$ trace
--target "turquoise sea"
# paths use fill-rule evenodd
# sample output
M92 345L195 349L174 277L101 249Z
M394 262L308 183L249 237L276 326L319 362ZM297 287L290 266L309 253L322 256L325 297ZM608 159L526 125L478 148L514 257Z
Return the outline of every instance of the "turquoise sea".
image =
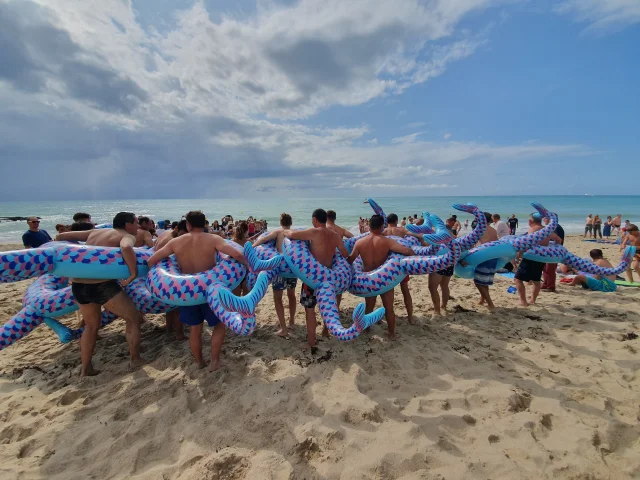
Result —
M368 217L373 212L363 198L265 198L261 199L206 199L91 201L9 202L0 204L0 216L40 216L42 221L41 227L54 236L56 223L71 224L74 212L85 211L91 214L94 221L100 223L109 222L118 211L131 211L139 215L145 215L157 220L163 219L178 220L190 209L201 209L211 222L229 213L235 219L246 218L250 215L267 220L270 228L278 227L280 214L285 211L293 216L294 226L311 226L311 212L316 208L334 209L338 214L338 224L356 231L359 217ZM485 211L500 214L504 220L514 213L521 221L519 231L525 231L527 215L532 212L530 202L535 201L558 214L562 225L569 234L582 232L587 213L598 214L604 218L608 215L623 214L623 220L629 219L633 222L640 222L640 196L492 196L472 197L468 196L436 197L374 197L387 213L395 213L402 217L428 211L444 218L456 213L463 224L465 219L473 220L471 216L452 209L450 204L472 202ZM20 242L22 234L27 230L26 222L0 222L0 243Z

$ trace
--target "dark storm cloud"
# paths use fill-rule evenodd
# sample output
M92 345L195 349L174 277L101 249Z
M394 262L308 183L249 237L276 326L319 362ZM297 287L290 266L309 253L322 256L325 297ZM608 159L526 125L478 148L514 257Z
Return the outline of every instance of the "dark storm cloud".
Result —
M123 76L109 68L105 60L84 50L71 39L68 32L57 27L52 23L56 19L45 10L30 2L12 1L8 3L0 3L0 79L10 83L15 89L30 92L41 92L47 90L47 79L54 78L62 83L68 96L80 100L85 101L105 111L129 114L139 103L147 100L148 94L132 80Z

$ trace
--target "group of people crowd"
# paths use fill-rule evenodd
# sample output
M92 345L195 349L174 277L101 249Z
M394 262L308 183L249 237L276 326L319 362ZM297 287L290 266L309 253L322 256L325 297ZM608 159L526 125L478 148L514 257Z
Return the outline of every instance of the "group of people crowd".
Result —
M614 217L608 215L604 223L599 215L588 214L588 215L585 221L584 238L599 239L608 238L614 234L619 238L631 225L630 220L625 220L624 226L622 223L622 215L618 214Z
M114 217L112 228L93 229L90 214L80 213L75 215L71 231L59 233L55 240L83 242L89 245L121 248L123 258L130 271L130 277L122 281L112 280L71 279L74 297L79 305L85 326L81 339L82 375L96 374L91 362L96 342L102 307L125 319L132 366L140 363L140 327L144 318L122 288L137 277L137 269L133 247L141 246L153 247L154 252L147 262L150 268L164 258L174 254L183 274L193 274L212 269L216 263L216 252L224 253L246 266L247 262L242 252L225 241L231 224L233 232L232 237L240 246L249 241L255 246L274 240L279 251L285 238L308 241L311 254L321 264L331 269L336 248L351 264L360 256L364 271L372 271L381 266L392 252L414 256L414 251L398 242L396 238L414 236L424 245L422 236L408 231L405 224L425 222L416 215L400 222L397 214L388 214L386 228L383 216L375 215L365 221L369 234L358 239L349 254L342 239L354 236L348 230L336 224L336 212L319 208L312 213L312 228L292 230L293 220L290 214L283 213L280 218L280 227L256 239L261 230L266 230L266 222L252 220L236 222L229 215L210 226L202 211L191 211L179 222L160 221L157 226L149 217L136 217L133 213L121 212ZM202 355L203 321L213 328L211 339L211 371L220 367L220 354L225 334L225 327L206 303L202 305L182 307L167 313L167 332L175 331L178 339L184 338L183 325L190 326L189 346L199 368L206 365ZM517 258L510 267L515 270L515 282L521 305L526 306L535 302L541 290L555 291L557 265ZM288 336L295 317L297 279L277 278L273 281L274 303L280 326L277 335ZM428 286L436 318L446 311L450 299L449 282L454 273L454 265L428 275ZM494 306L489 291L496 273L505 268L494 259L480 264L474 270L474 283L480 294L479 304L493 310ZM317 341L316 295L313 289L303 283L299 302L305 310L307 336L306 347L315 350ZM485 213L488 225L478 244L488 243L515 232L519 220L513 214L506 224L498 214ZM24 247L38 247L51 239L47 232L39 229L39 219L31 216L28 220L29 229L23 237ZM380 295L384 307L389 338L395 339L394 289ZM608 292L614 279L577 275L571 284ZM412 298L408 276L399 284L410 324L415 323ZM640 248L640 233L635 225L629 224L620 248L630 244ZM531 234L543 228L550 221L535 213L529 216L527 233ZM445 220L447 228L454 237L469 226L461 225L455 215ZM550 241L563 244L565 231L559 225L554 233L539 243L546 246ZM598 249L591 252L594 263L604 267L611 266ZM367 314L374 310L377 297L365 298ZM238 296L248 292L244 281L234 292ZM286 322L283 299L287 290L289 317ZM636 255L633 266L640 275L640 255ZM534 286L531 295L527 297L527 284ZM329 335L326 324L321 332L324 337ZM342 298L338 295L338 309Z

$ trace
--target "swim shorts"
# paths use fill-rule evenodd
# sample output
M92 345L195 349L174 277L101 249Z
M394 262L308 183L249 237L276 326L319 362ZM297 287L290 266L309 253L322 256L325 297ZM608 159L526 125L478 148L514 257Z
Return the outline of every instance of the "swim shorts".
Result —
M77 303L82 305L91 304L96 304L103 305L118 294L123 291L121 286L117 280L110 280L100 283L78 283L74 281L72 284L72 292Z
M540 282L545 263L524 259L523 259L518 268L515 275L515 278L523 282L533 281L536 282Z
M449 277L453 276L454 271L454 267L452 266L451 266L447 268L436 272L437 274L445 277Z
M597 279L593 277L587 276L586 279L586 285L583 284L583 288L588 289L595 291L606 292L612 292L616 291L616 284L608 278L604 277Z
M309 287L305 284L303 284L300 297L300 304L306 308L313 308L316 306L317 302L315 291Z
M196 326L201 325L205 319L210 327L215 327L220 321L219 319L211 309L208 304L204 303L204 304L189 306L183 306L179 307L180 322L187 325Z
M274 291L282 291L286 289L295 289L297 285L297 278L286 278L278 276L273 281L272 286Z
M494 282L494 278L497 268L498 259L494 259L483 262L476 266L474 274L474 284L482 286L491 286Z

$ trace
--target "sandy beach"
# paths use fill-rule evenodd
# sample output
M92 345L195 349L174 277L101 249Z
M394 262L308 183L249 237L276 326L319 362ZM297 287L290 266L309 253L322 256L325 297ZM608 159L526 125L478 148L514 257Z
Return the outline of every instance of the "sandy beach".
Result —
M298 308L294 333L288 340L274 336L278 326L271 291L259 306L257 332L246 338L227 333L221 371L196 370L186 342L171 341L163 331L164 317L149 315L143 328L142 347L147 364L129 373L123 321L116 321L101 332L93 363L102 373L94 378L79 378L79 343L64 345L44 325L0 354L0 476L4 479L136 478L147 479L601 479L623 480L640 477L640 339L625 339L630 332L640 333L640 288L619 288L616 293L600 293L559 285L557 293L542 293L536 306L519 308L516 295L506 293L513 280L497 276L492 295L498 309L493 315L477 305L479 297L472 281L453 278L448 316L431 321L432 308L425 277L413 277L410 282L419 325L408 325L400 291L396 290L397 342L387 341L384 322L351 343L323 340L315 357L299 348L305 334L303 310ZM30 281L0 285L0 324L20 310L22 296ZM585 257L595 245L570 236L566 244L570 251ZM341 308L346 320L361 299L346 294ZM619 261L618 246L598 246L615 266ZM62 320L74 324L74 314ZM206 332L205 357L209 352Z

